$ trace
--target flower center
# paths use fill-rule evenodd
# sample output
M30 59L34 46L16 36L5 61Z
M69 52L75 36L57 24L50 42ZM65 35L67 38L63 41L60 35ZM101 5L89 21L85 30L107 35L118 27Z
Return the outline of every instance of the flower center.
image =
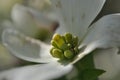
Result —
M55 58L58 58L60 60L70 60L74 58L79 52L78 45L78 37L77 36L73 36L73 35L69 33L65 33L64 35L56 34L54 35L51 41L52 47L50 51L51 55Z

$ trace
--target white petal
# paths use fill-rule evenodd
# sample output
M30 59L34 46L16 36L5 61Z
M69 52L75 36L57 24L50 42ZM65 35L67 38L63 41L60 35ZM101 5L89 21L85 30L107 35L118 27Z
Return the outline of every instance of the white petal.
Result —
M120 36L119 38L120 32L120 28L119 30L120 26L120 21L119 23L120 19L120 14L111 14L113 15L109 15L105 16L99 20L99 21L92 25L89 31L87 36L84 41L85 43L90 44L90 43L93 44L93 43L97 44L97 47L99 44L99 47L107 48L110 47L118 47L120 46L119 41L120 43Z
M25 60L35 62L52 62L50 61L54 60L50 54L49 51L51 47L51 46L36 40L25 36L16 31L17 30L7 29L9 30L5 30L2 35L2 39L3 43L7 49L11 51L14 55Z
M104 49L106 50L102 49L94 52L95 53L94 57L95 65L96 68L105 70L106 72L102 75L101 75L99 80L119 80L120 78L120 55L118 53L118 49L114 48L110 49Z
M109 15L105 16L102 18L97 22L91 26L87 36L86 37L83 42L83 46L84 45L86 46L83 52L79 55L78 54L79 58L78 60L80 59L91 52L97 48L107 48L116 47L120 47L120 35L119 37L120 33L120 14L111 14L113 15Z
M54 5L53 6L62 13L64 22L66 23L66 28L68 29L65 29L69 32L73 33L73 34L78 36L81 37L84 35L88 27L100 11L103 6L103 5L105 2L105 0L51 0Z
M11 15L13 21L16 26L14 27L16 28L23 32L24 33L29 36L36 37L34 36L38 35L39 31L42 31L39 29L43 28L48 29L50 29L55 26L51 26L54 24L54 21L53 21L47 17L48 16L43 15L43 13L36 10L34 10L31 8L18 4L17 4L13 7Z
M12 21L8 20L5 20L1 22L0 27L0 35L1 37L4 30L5 29L14 29L14 25L15 26ZM1 40L2 36L1 38L0 36L0 42Z
M64 65L56 64L40 64L42 65L37 65L24 67L10 70L11 71L6 71L2 73L0 73L0 80L5 80L3 79L8 80L52 80L56 78L60 77L68 73L72 70L72 65L62 66Z
M54 12L48 14L48 18L49 16L50 18L59 22L59 26L55 32L60 34L64 34L67 30L65 27L65 23L62 18L62 15L58 14L56 10L54 10Z

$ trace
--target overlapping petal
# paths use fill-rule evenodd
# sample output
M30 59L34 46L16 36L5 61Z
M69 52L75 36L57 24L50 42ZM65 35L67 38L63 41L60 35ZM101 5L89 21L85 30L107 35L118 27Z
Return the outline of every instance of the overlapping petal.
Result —
M84 40L83 41L82 45L86 46L85 47L84 52L83 50L82 54L78 55L79 57L80 58L81 58L95 50L95 49L100 48L105 48L103 49L108 48L114 47L118 47L120 46L119 42L120 44L120 38L119 36L120 32L119 27L120 29L120 24L119 22L120 18L120 14L111 14L113 15L109 15L105 16L98 21L90 27L88 34Z
M63 15L63 20L66 25L66 27L65 25L67 31L71 32L71 33L80 37L84 37L82 36L85 35L86 32L88 27L100 11L103 6L103 5L105 2L105 0L88 0L90 1L86 0L51 0L53 4L53 5L57 10L59 12ZM85 6L88 5L90 6Z
M87 44L91 43L91 44L95 43L95 45L100 47L103 48L115 47L119 47L120 46L119 41L120 43L120 38L119 36L120 32L119 27L120 29L120 22L119 24L120 18L120 14L113 14L105 16L104 17L99 20L99 21L92 25L88 33L88 34L83 43Z
M47 29L51 31L52 31L53 27L54 29L54 24L55 22L47 17L47 14L46 17L43 13L28 7L18 4L16 4L13 8L12 10L11 17L13 21L14 25L15 23L15 28L27 35L32 37L36 37L40 33L41 29L46 29L47 31Z
M10 80L52 80L59 77L63 76L65 74L69 73L72 69L73 66L72 65L68 65L66 66L55 63L51 63L53 64L48 64L36 65L28 66L14 69L7 71L1 72L0 75L0 80L5 80L3 79L7 80L5 79Z
M17 31L12 29L8 29L4 30L4 31L2 35L2 39L3 43L7 49L11 51L11 53L12 53L16 56L25 60L35 62L49 62L54 61L54 57L53 59L52 57L49 52L49 51L51 47L50 45L44 43L39 40L39 41L29 37L24 36L26 35L21 34Z

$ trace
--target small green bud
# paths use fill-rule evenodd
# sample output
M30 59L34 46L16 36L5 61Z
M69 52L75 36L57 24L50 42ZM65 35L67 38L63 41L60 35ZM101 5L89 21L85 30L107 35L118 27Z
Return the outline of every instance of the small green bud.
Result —
M53 37L53 39L57 46L60 48L64 45L62 44L65 44L65 42L63 38L61 38L63 37L58 34L55 34Z
M68 46L67 44L63 44L61 47L62 50L64 51L70 48Z
M75 36L73 38L73 43L74 47L78 45L78 38L79 37Z
M67 45L70 50L72 47L72 45L68 43Z
M57 34L54 34L52 39L56 41L59 41L57 40L61 39L61 35L60 35L56 33Z
M60 59L64 58L63 52L59 49L53 49L52 52L52 56L56 58L60 58Z
M66 43L65 37L63 36L61 36L65 43Z
M69 59L73 57L74 57L74 55L72 51L68 50L67 50L64 52L64 56Z
M53 40L51 40L51 42L52 46L56 47L57 49L58 47L55 41Z
M71 43L72 41L72 34L68 33L67 33L63 36L65 36L65 39L67 43Z
M52 53L53 49L55 49L53 46L50 50L51 55L54 55Z
M80 52L79 51L77 47L75 47L74 50L76 54Z

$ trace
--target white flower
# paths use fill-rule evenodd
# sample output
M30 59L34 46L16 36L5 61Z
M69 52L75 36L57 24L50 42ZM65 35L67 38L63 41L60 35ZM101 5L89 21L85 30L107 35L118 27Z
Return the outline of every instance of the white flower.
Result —
M95 66L98 68L103 69L107 71L105 74L100 77L100 80L114 80L119 79L119 75L120 69L119 67L120 63L119 64L120 55L118 55L119 49L120 43L119 45L120 39L119 35L120 33L120 22L119 24L120 18L120 14L114 14L108 15L103 17L95 23L91 24L97 15L99 13L105 2L105 0L55 0L51 0L54 8L56 9L59 15L60 25L60 26L56 32L62 33L67 32L69 32L73 34L78 36L81 40L81 45L79 46L80 48L85 47L85 48L77 57L73 63L77 62L79 60L90 53L96 50L95 57L94 55ZM3 33L2 37L4 45L16 56L22 59L29 61L40 63L45 63L50 62L47 64L40 64L32 66L22 67L24 68L19 68L4 72L0 74L0 78L2 79L15 80L44 80L53 79L61 76L71 71L73 66L72 63L67 65L61 65L55 61L57 60L53 58L52 58L49 52L51 46L42 42L26 36L18 31L15 31L11 29L5 29Z

